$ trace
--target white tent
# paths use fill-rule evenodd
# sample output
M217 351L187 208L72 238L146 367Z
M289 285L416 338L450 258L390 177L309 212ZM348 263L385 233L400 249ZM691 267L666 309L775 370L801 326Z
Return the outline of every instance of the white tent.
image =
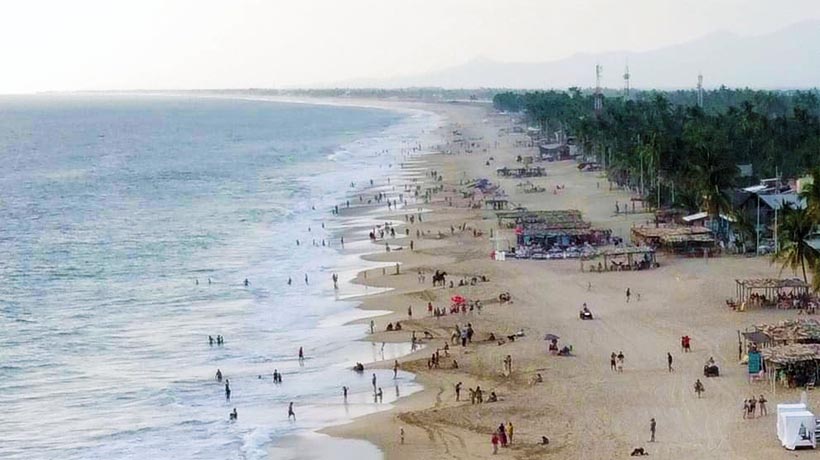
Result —
M778 439L784 440L784 426L781 422L781 414L787 412L802 412L808 410L806 404L802 403L794 403L790 404L777 404L777 422L776 426Z
M782 445L786 448L790 450L800 447L807 447L816 448L815 430L817 423L816 418L812 412L805 411L783 412L778 415L778 419L779 423L782 427L783 434L780 440Z

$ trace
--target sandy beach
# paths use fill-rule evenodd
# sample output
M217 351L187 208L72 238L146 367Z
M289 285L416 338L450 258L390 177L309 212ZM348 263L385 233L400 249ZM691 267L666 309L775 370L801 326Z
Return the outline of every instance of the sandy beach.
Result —
M492 458L491 435L500 423L514 423L514 442L497 457L583 459L626 458L634 447L644 447L650 455L670 459L714 458L719 459L791 458L797 454L783 450L776 439L774 415L751 420L742 419L743 399L764 393L773 409L777 403L798 401L799 391L780 389L773 395L769 383L748 384L744 367L738 363L738 332L750 325L794 317L794 311L760 310L737 313L725 307L725 300L733 296L735 278L778 276L781 270L768 259L727 256L705 260L659 255L660 268L650 271L594 273L582 272L579 260L492 261L490 233L514 244L512 230L500 230L493 212L467 208L459 193L459 181L484 177L502 186L512 202L533 210L578 209L597 228L611 228L614 235L628 239L630 226L650 221L652 214L615 215L615 201L626 202L630 197L627 191L611 190L601 173L580 172L573 161L542 163L549 175L529 180L547 189L546 193L522 193L518 179L496 178L495 169L515 165L515 156L532 154L535 149L515 146L522 134L498 134L510 125L509 117L494 115L488 105L474 104L423 105L396 103L437 112L447 120L439 135L442 147L453 151L425 156L411 167L439 172L441 182L426 174L426 186L444 186L427 205L423 222L407 223L416 249L409 252L406 241L386 239L387 244L405 246L402 251L376 253L367 259L401 266L401 272L376 270L359 273L355 282L391 290L362 297L364 309L393 311L375 319L376 333L367 338L377 342L410 341L413 330L420 339L426 330L434 338L422 341L426 348L400 360L400 369L415 373L425 390L399 400L394 410L366 416L349 424L325 430L328 435L368 440L381 448L387 459L436 458ZM427 303L448 308L453 294L483 301L483 310L435 318L427 314ZM447 359L443 351L455 325L470 323L476 334L466 348L451 343ZM548 355L545 333L559 335L561 345L573 345L573 357ZM467 389L480 385L486 397L493 390L498 396L498 402L471 405ZM711 356L722 366L720 378L703 379L702 365ZM457 286L432 287L430 280L434 270L445 270ZM454 129L475 144L470 154L450 143ZM612 352L625 354L623 374L610 370L609 356ZM502 338L523 329L525 336L502 345L486 339L490 333ZM577 313L584 302L597 315L595 321L580 321ZM441 368L428 369L428 360L435 349L441 349ZM485 276L490 280L458 288L458 279ZM692 336L692 353L681 353L680 336ZM701 377L707 391L698 400L692 386ZM496 300L501 292L511 292L513 302L502 305ZM651 418L657 421L657 442L649 442ZM386 324L402 321L402 332L385 332ZM503 361L508 354L512 359L512 374L505 375ZM368 363L366 367L392 368L392 362ZM461 401L455 401L455 385L463 382ZM667 352L674 357L674 373L667 370ZM543 376L543 383L532 383L537 372ZM419 269L426 274L425 284L419 283ZM627 287L633 294L629 303L624 295ZM548 446L540 445L542 435L550 439ZM809 404L818 399L810 392ZM564 188L553 194L556 184Z

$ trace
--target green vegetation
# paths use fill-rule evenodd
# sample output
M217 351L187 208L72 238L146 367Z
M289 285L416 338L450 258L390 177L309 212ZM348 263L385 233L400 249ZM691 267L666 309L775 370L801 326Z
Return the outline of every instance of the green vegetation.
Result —
M759 178L774 176L776 172L784 177L802 175L820 162L820 99L816 90L787 92L721 89L704 92L704 108L696 106L697 93L693 91L660 92L654 91L636 92L629 100L619 97L606 98L600 115L593 111L593 95L573 87L569 91L507 92L496 94L493 100L496 109L523 112L531 125L540 127L548 137L558 133L576 137L585 154L597 160L605 167L610 180L633 189L655 204L681 207L691 211L705 210L712 214L730 210L726 192L735 186L753 183ZM740 177L738 165L752 164L753 177Z

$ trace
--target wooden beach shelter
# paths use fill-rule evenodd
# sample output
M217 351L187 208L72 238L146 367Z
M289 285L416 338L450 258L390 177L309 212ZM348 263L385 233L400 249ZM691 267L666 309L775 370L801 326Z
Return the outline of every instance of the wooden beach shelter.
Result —
M626 257L627 265L623 267L628 271L634 267L636 262L643 269L650 268L654 268L658 266L655 255L655 250L647 246L630 246L628 247L623 247L603 250L596 253L589 259L603 258L603 267L605 271L610 271L610 260L615 265L617 259Z
M811 286L807 283L797 278L785 279L766 278L764 279L748 279L742 280L736 279L736 296L738 303L743 304L749 299L751 295L756 293L764 296L768 299L776 299L778 293L787 290L799 297L807 295Z
M485 207L496 211L505 210L509 208L509 201L505 198L497 197L489 198L485 199L484 204L485 202Z

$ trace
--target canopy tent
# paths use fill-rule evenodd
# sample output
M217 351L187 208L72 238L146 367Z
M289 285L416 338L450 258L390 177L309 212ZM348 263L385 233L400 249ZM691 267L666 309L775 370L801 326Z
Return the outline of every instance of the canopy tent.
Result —
M806 410L802 411L791 411L778 413L778 424L781 428L782 433L779 438L783 447L790 450L794 450L798 447L807 447L816 448L815 430L817 425L817 421L815 415L811 412Z

